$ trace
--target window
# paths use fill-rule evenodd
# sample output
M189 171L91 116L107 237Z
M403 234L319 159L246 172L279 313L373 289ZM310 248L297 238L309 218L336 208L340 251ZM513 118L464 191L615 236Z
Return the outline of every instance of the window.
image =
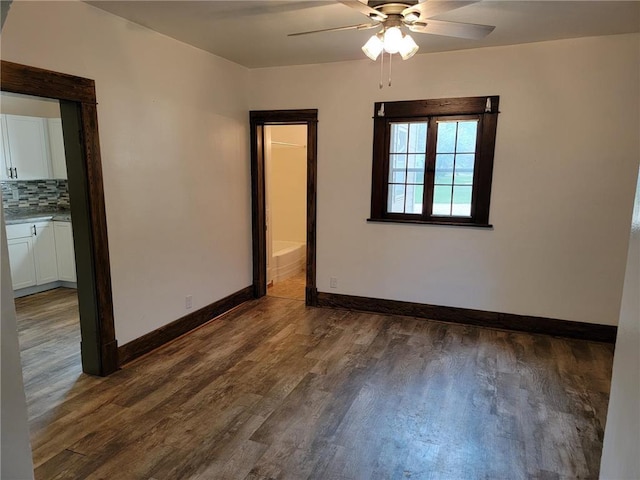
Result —
M489 226L489 205L499 96L375 103L374 130L371 221L387 221L478 226Z

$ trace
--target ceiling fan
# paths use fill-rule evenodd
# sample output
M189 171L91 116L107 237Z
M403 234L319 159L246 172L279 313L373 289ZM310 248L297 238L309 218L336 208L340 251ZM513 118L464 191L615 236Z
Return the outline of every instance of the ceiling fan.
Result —
M398 53L406 60L415 54L419 48L410 35L403 33L402 26L413 32L449 36L468 39L482 39L494 30L494 26L436 20L431 19L431 17L478 2L479 1L435 0L399 0L395 1L379 0L338 0L339 2L360 12L369 17L370 23L354 25L289 34L289 36L297 36L317 33L348 30L363 30L381 27L380 31L369 39L362 49L369 58L375 61L383 51L391 54Z

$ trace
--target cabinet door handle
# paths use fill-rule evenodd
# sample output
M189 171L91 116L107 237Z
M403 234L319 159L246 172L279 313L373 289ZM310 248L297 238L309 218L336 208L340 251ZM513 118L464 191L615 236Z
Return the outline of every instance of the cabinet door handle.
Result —
M17 169L17 167L14 167L15 176L13 177L16 179L18 178Z
M13 178L13 169L10 167L7 168L9 174L9 178Z
M33 225L33 235L36 236L37 234L36 225Z

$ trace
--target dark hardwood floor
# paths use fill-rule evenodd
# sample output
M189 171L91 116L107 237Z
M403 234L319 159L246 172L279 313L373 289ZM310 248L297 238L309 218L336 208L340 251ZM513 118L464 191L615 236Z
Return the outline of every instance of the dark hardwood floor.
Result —
M106 379L81 374L78 355L77 311L69 291L60 290L18 300L19 321L36 479L340 479L596 479L598 475L612 361L612 345L389 316L305 307L302 301L268 297L253 301L132 363Z

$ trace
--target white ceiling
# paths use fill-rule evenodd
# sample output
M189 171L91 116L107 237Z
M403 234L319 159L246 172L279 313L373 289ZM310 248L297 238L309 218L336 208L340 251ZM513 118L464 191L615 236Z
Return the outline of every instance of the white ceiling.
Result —
M331 62L361 59L365 58L360 48L375 30L322 33L297 37L287 37L288 33L366 23L368 18L345 5L331 1L242 1L189 1L133 1L108 0L87 2L94 6L169 36L250 68ZM493 25L497 28L486 38L478 41L423 34L412 34L422 53L534 42L559 39L627 33L640 31L640 1L498 1L486 0L434 17L443 20Z

